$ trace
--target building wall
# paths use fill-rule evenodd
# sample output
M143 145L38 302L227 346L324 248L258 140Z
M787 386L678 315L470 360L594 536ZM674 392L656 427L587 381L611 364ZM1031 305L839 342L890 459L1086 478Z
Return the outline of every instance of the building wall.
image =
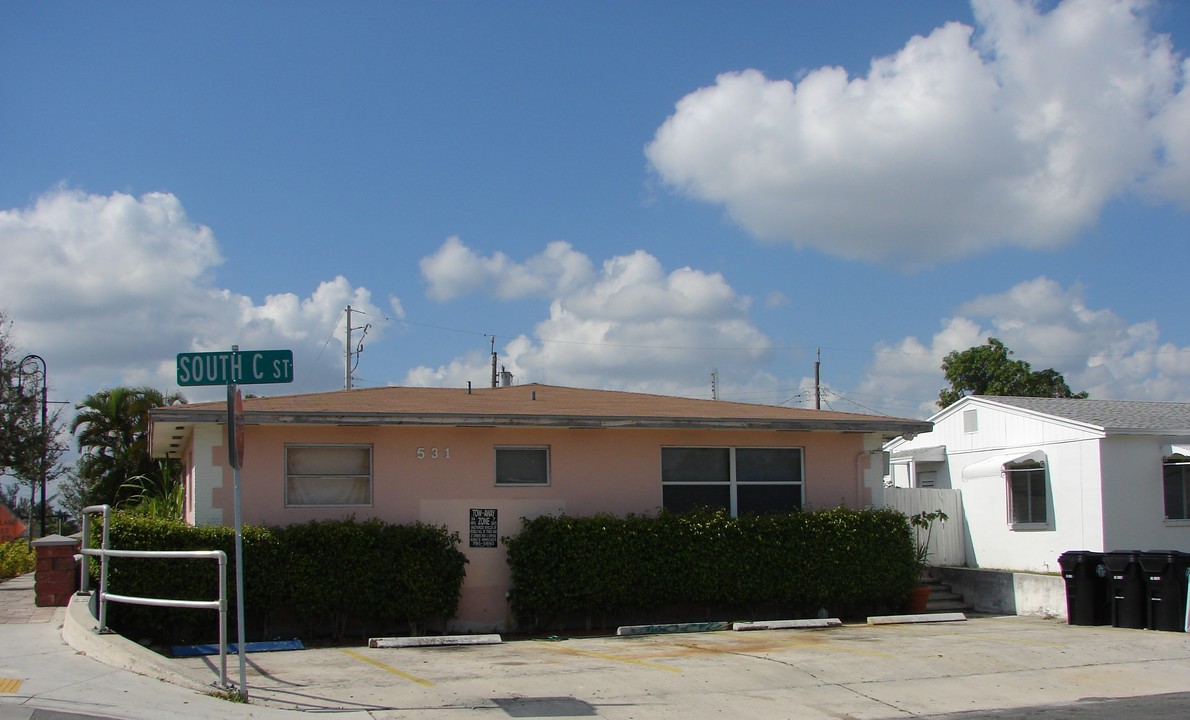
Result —
M937 486L962 490L969 566L1035 572L1058 572L1057 556L1070 549L1103 550L1103 502L1099 487L1099 433L1077 425L1043 418L1017 409L1004 409L975 402L962 403L935 417L934 431L894 445L896 450L945 445L948 461L938 468ZM1002 474L969 479L963 477L963 469L987 458L1039 449L1046 453L1048 524L1044 530L1011 530L1008 514L1008 482ZM975 409L977 430L967 433L964 410ZM930 466L918 465L919 471Z
M1040 446L1046 453L1046 470L1048 523L1044 529L1011 529L1008 513L1008 481L1003 474L967 479L962 477L963 468L986 458L1006 453L1038 449L1037 445L995 448L990 451L965 453L950 460L951 476L962 492L970 541L968 561L974 567L1034 572L1059 572L1057 558L1065 551L1075 549L1102 550L1102 512L1098 486L1098 440L1087 440Z
M726 430L564 429L413 427L247 426L244 463L241 473L242 518L246 524L288 525L316 519L375 518L394 523L425 522L444 525L460 534L469 562L456 627L465 631L507 628L509 575L503 543L494 548L468 547L471 509L497 510L497 537L516 535L522 518L561 513L588 515L603 512L619 515L657 512L662 502L660 459L662 446L803 447L804 507L811 508L880 504L881 473L879 437L856 434ZM285 508L285 444L371 444L373 449L373 504L367 508ZM195 523L200 524L230 524L234 507L232 475L227 463L223 427L214 424L198 428L193 436ZM549 445L551 485L544 487L495 487L494 448L499 445Z
M1103 550L1176 550L1190 552L1190 520L1165 521L1162 460L1165 448L1174 438L1156 436L1111 436L1103 442L1103 474L1105 519Z

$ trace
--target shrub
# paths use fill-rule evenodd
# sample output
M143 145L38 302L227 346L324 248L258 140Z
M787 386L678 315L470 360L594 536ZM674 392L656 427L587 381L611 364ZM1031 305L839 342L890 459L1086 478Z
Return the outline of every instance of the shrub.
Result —
M505 539L513 580L512 607L521 627L539 629L561 615L585 615L638 614L672 606L690 606L755 615L762 607L784 612L813 613L824 607L843 613L900 605L917 578L913 543L907 518L894 510L857 511L840 508L824 511L732 518L720 511L617 518L608 514L589 517L547 516L524 520L521 534Z
M36 559L34 551L30 548L26 540L18 538L0 545L0 579L6 579L32 572L36 566Z
M458 550L459 537L442 527L421 524L391 525L375 520L360 522L353 520L319 521L282 527L243 527L244 578L246 631L256 637L270 639L275 625L284 619L298 623L308 638L323 635L341 639L350 623L395 625L401 623L417 632L429 621L449 618L455 614L465 572L466 557ZM217 564L211 560L110 558L108 592L137 596L192 600L217 600ZM229 626L235 624L235 541L233 528L218 526L192 527L180 522L116 512L112 516L109 541L112 548L138 550L222 550L228 557ZM111 603L108 609L110 627L135 638L146 634L160 642L176 643L212 639L217 624L213 612ZM92 576L98 575L98 564L92 560ZM98 546L98 529L91 545Z

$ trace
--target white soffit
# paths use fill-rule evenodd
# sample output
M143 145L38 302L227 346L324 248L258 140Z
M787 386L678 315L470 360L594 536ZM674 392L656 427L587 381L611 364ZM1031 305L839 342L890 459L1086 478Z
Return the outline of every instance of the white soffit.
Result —
M993 456L967 466L961 471L961 475L964 480L986 477L999 477L1003 472L1004 465L1029 462L1045 463L1046 456L1043 450L1034 450Z
M899 461L912 461L918 463L941 462L945 462L946 458L946 446L933 446L929 447L916 448L892 452L892 459L894 462Z

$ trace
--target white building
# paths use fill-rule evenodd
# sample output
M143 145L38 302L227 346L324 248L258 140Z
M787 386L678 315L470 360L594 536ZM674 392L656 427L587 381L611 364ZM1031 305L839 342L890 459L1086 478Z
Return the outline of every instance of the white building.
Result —
M952 488L961 491L967 542L967 564L972 567L1058 572L1057 557L1067 550L1190 550L1190 403L968 396L932 417L933 431L908 439L900 438L885 445L891 456L888 484L900 487Z

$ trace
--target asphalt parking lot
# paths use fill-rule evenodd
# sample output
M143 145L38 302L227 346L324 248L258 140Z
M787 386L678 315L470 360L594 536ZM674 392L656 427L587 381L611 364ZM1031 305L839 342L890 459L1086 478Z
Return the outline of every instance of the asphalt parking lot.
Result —
M536 717L667 718L881 718L968 713L981 717L1068 717L1045 712L1084 712L1098 708L1100 717L1150 713L1112 699L1146 696L1163 707L1160 714L1190 712L1190 634L1067 625L1060 620L1014 617L976 617L964 622L870 626L852 625L816 630L777 630L522 640L482 646L384 649L345 647L247 655L247 682L252 704L318 713L362 712L374 718ZM189 674L213 681L218 677L217 656L172 660ZM238 677L237 658L230 656L229 676Z

